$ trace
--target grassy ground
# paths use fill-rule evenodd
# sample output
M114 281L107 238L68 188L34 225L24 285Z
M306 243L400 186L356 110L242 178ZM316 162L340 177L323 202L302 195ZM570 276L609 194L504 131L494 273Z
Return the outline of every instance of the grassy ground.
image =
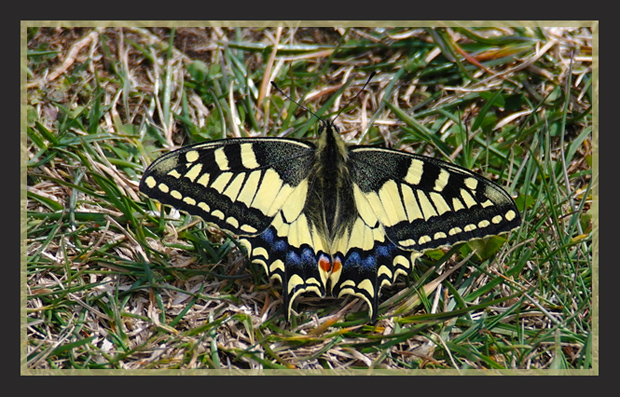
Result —
M456 26L448 28L53 28L31 27L27 30L27 94L25 110L24 162L27 170L26 247L23 268L23 371L30 374L42 369L399 369L572 369L597 371L596 239L597 194L592 173L597 141L593 139L593 33L590 27L554 28L479 28ZM410 277L383 291L379 322L369 324L365 304L351 297L340 299L305 296L296 301L296 314L289 324L283 320L279 283L270 283L260 266L248 263L235 248L235 241L201 220L163 207L139 194L137 187L144 168L159 155L179 146L222 137L264 135L314 138L316 120L268 85L273 79L293 98L327 117L342 109L359 90L372 70L378 74L337 119L348 142L381 145L432 156L464 166L497 181L514 196L524 219L522 227L510 234L424 255ZM337 92L347 80L353 80L341 95Z

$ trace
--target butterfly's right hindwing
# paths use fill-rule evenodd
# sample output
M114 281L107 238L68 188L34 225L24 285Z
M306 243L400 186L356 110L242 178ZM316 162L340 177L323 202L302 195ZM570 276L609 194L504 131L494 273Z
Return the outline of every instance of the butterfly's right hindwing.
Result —
M236 139L232 138L189 146L164 155L151 164L145 172L140 185L140 191L159 201L198 216L236 235L253 236L260 234L269 226L288 198L306 178L314 160L314 146L309 143L286 139L256 138Z

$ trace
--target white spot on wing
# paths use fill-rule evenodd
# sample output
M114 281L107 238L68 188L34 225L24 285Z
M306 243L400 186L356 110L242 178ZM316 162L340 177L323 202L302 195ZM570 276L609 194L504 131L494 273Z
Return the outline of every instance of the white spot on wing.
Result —
M469 224L464 227L464 231L468 232L476 230L477 226L473 224Z
M224 151L224 148L219 148L214 151L215 160L220 170L224 171L229 170L229 166L228 159Z
M451 236L458 234L462 232L462 229L458 227L454 227L449 230L448 234Z
M257 229L249 225L245 224L243 225L241 225L240 229L245 232L252 234L256 233L257 231Z
M461 195L461 199L464 201L465 205L469 208L477 204L476 200L474 198L467 190L463 189L460 190Z
M239 223L237 219L233 217L228 217L227 219L226 217L226 222L236 228L238 228L239 227Z
M398 187L395 181L389 179L381 188L379 192L379 197L380 199L388 219L387 226L392 226L408 218L404 208L399 194Z
M410 186L403 184L401 186L402 190L404 206L407 213L407 219L411 222L418 219L423 219L423 216L419 206L418 201L413 191Z
M448 183L450 175L450 173L444 169L440 169L439 175L438 176L435 182L434 190L441 192Z
M250 169L254 169L259 167L254 151L251 143L245 143L241 145L240 149L241 153L241 158L242 164L245 168Z
M437 213L429 200L427 196L424 192L420 191L418 195L422 212L424 216L425 220L429 220L430 217L437 215Z
M419 244L422 245L424 244L432 241L432 238L430 236L426 235L422 236L421 236L418 241Z
M166 174L168 175L178 179L179 177L180 179L181 175L177 170L174 169L170 171Z
M159 190L165 193L167 193L169 192L169 188L166 184L162 183L161 182L158 186Z
M227 187L224 191L223 194L229 197L233 202L236 201L238 195L241 188L242 187L245 175L243 174L238 174L233 180Z
M252 171L248 176L236 200L242 202L249 206L252 202L257 191L261 173L260 171Z
M454 197L452 201L452 205L454 209L455 212L465 208L461 200L455 197Z
M437 211L440 215L446 212L450 212L450 209L444 198L438 193L432 192L429 193L429 194Z
M220 193L222 193L224 189L227 185L233 175L231 172L227 172L220 174L211 185L211 189L212 188L216 190Z
M200 173L202 169L202 163L197 163L184 175L193 182L197 178Z
M469 177L464 180L465 185L469 188L469 189L474 190L477 188L478 182L475 178Z
M152 189L156 184L156 180L152 176L148 176L145 180L145 182L148 187Z
M195 182L205 187L207 187L210 179L210 174L206 173L205 173Z
M412 159L407 174L405 177L405 181L413 185L417 185L420 183L423 171L423 161L416 159Z
M193 150L186 152L185 157L187 162L192 163L198 160L199 159L199 155L198 151L194 150Z

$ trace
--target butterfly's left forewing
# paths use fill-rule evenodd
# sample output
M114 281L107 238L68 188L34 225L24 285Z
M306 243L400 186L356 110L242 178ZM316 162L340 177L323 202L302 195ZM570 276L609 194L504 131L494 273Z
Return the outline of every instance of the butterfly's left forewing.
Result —
M305 179L310 165L313 160L314 147L310 144L293 140L263 138L247 139L226 139L184 147L160 157L146 169L140 185L140 190L149 196L177 208L199 216L225 230L238 235L256 235L265 230L290 196Z

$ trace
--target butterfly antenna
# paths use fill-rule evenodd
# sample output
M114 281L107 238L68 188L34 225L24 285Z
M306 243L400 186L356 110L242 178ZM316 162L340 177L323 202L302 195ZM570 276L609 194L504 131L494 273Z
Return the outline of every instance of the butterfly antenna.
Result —
M325 123L325 120L324 120L317 115L306 107L293 99L281 89L280 89L274 81L271 81L271 85L282 95L288 99L290 101L294 103L303 110L309 113L315 117L319 120L319 122Z
M367 80L361 89L357 92L355 96L349 100L345 106L341 108L341 109L332 120L332 124L348 106L363 92L366 87L370 82L372 78L376 75L376 71L372 71Z

